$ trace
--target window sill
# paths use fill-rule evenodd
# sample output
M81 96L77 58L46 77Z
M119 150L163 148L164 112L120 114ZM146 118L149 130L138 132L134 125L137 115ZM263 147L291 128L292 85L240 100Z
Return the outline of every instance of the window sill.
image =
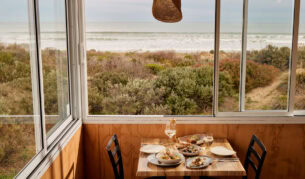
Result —
M178 124L305 124L305 116L297 116L289 117L291 116L271 117L214 117L210 116L204 117L200 116L162 116L158 115L146 116L122 115L114 115L112 116L108 115L102 116L104 115L90 115L82 122L85 124L164 124L168 119L175 118Z

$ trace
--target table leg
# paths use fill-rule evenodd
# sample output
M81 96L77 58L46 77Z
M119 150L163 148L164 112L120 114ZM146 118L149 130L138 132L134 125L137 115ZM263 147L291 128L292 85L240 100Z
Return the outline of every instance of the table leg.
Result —
M191 179L191 177L189 176L184 176L184 179Z

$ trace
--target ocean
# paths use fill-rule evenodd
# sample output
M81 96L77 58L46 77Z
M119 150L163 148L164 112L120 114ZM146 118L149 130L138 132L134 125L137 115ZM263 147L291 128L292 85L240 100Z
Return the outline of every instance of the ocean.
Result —
M129 51L149 51L172 50L186 52L206 51L213 50L214 46L214 23L179 23L171 24L151 22L89 22L86 26L86 40L87 49L93 49L103 51L118 51L122 52ZM247 50L256 50L261 49L270 44L276 46L282 47L284 46L291 47L292 29L290 24L248 24ZM0 43L8 44L12 43L23 44L29 43L29 35L27 23L6 23L0 22ZM41 48L49 47L62 49L66 48L64 26L51 23L41 23ZM241 51L241 31L242 27L241 24L221 24L221 36L220 50L227 51ZM299 44L305 45L305 32L303 30L305 26L300 25Z

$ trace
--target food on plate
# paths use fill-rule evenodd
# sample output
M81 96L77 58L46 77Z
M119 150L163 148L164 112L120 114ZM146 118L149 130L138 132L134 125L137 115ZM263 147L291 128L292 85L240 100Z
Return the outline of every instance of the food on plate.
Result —
M195 145L187 145L189 146L185 146L185 147L180 149L180 153L181 152L184 154L199 154L200 150L200 147L199 147Z
M197 134L195 135L193 135L188 138L187 141L191 143L196 144L197 142L197 141L201 140L201 136Z
M203 157L195 157L192 161L190 165L190 167L199 167L205 164L205 162L207 159Z
M197 140L196 144L199 145L203 144L204 143L204 139L199 139L201 140Z
M160 159L165 160L176 160L181 159L179 153L176 151L172 149L166 148L164 151L160 152Z
M186 143L176 143L176 147L177 149L181 149L191 145L192 144Z

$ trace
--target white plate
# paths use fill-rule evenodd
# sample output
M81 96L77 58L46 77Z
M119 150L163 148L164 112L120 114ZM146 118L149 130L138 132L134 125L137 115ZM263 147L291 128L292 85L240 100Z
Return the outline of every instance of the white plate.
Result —
M161 145L157 145L150 144L146 145L145 145L140 148L140 150L141 152L151 154L158 153L163 150L165 149L165 147Z
M206 159L203 165L197 166L191 166L192 161L197 157L188 158L186 161L186 166L187 168L191 168L195 169L204 168L210 165L213 161L213 159L207 156L197 156L203 158L204 158Z
M151 164L159 166L164 167L176 166L179 165L185 161L185 160L184 156L182 160L181 159L179 163L169 164L164 163L160 162L159 161L156 157L156 155L154 154L152 154L147 157L149 163L151 163Z
M212 147L210 150L210 152L216 155L223 156L231 156L235 154L236 154L236 152L232 150L230 150L226 148L221 146L216 146L218 147Z
M162 163L169 164L175 164L180 163L183 159L184 161L184 156L180 153L177 151L175 154L180 158L178 159L166 160L161 158L163 154L161 153L163 152L156 154L156 157L158 160L159 161Z

